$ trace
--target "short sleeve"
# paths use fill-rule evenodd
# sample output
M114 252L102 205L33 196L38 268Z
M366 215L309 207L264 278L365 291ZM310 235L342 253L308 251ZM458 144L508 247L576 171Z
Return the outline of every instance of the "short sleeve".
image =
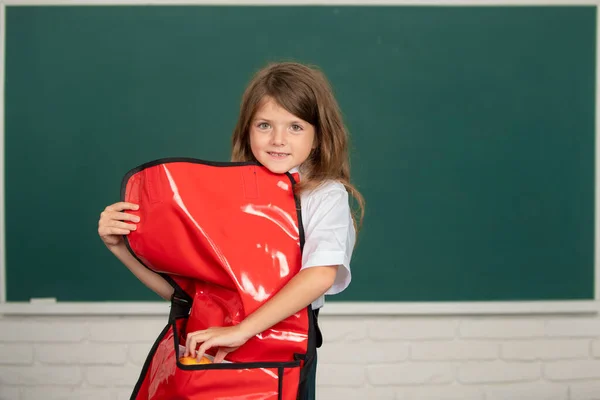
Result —
M339 265L334 285L324 294L331 295L339 293L349 285L351 278L350 265L351 257L355 242L355 232L348 200L348 194L342 184L337 184L332 188L331 186L326 189L308 195L302 205L303 221L305 240L302 257L302 269L319 266Z

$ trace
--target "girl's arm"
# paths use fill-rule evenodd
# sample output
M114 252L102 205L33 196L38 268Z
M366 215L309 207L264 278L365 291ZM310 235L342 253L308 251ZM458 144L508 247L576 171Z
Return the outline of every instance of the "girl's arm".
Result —
M201 357L205 351L211 348L219 348L215 356L214 362L221 362L226 354L236 349L252 337L262 332L306 307L327 292L334 285L339 268L349 269L349 265L342 264L347 257L348 261L356 239L346 190L340 183L325 185L322 194L315 194L302 206L308 219L303 222L305 233L305 241L303 249L303 268L275 295L236 326L228 327L213 327L205 330L188 333L186 343L186 354ZM195 349L198 343L202 343L196 355Z
M110 250L139 280L165 300L170 300L174 290L173 288L163 277L147 268L138 261L128 250L124 244L119 246L109 247Z
M106 207L100 215L98 226L98 232L100 237L109 250L143 283L149 288L166 300L170 300L173 290L171 286L164 278L150 270L140 263L128 250L124 241L124 236L129 235L131 231L136 230L136 223L140 221L140 217L124 212L128 210L139 210L139 205L127 202L118 202Z
M200 331L189 333L187 337L185 355L200 356L209 349L213 347L219 347L214 363L221 362L226 354L236 349L251 338L306 307L325 293L334 283L338 267L338 265L313 267L302 270L295 276L274 296L254 312L248 316L239 325L228 327L215 327ZM196 354L195 349L198 343L202 343Z
M241 329L248 337L252 337L259 333L264 331L269 328L306 307L325 293L333 285L336 275L338 266L323 266L319 267L313 267L302 270L285 285L280 291L262 306L253 313L248 316L239 324Z

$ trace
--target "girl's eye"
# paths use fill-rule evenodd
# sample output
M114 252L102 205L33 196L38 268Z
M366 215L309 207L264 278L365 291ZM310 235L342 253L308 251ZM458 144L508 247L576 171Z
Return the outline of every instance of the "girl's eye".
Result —
M299 125L295 124L291 126L292 131L298 132L302 130L302 127Z
M264 122L262 122L258 124L258 128L261 129L267 129L269 128L269 124Z

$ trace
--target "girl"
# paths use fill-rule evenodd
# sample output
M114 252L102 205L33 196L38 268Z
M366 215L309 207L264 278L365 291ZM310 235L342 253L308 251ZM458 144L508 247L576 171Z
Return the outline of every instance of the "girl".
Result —
M350 284L350 260L355 242L356 220L362 222L364 202L362 196L350 183L348 136L336 101L325 76L315 69L298 63L287 62L269 65L255 75L243 95L239 118L232 137L232 161L256 161L274 173L300 173L300 183L295 187L300 198L305 239L302 257L302 269L288 284L262 306L237 325L226 327L213 327L205 330L187 333L186 354L200 358L209 348L218 348L214 362L221 362L227 354L241 346L249 339L311 304L313 309L318 311L324 305L324 296L339 293ZM120 202L107 207L101 214L98 232L107 247L147 286L165 299L170 299L174 289L164 279L141 264L126 249L122 236L136 229L138 218L123 211L138 209L136 204ZM358 204L358 217L354 218L349 202L349 192ZM310 398L314 398L316 362L312 377Z

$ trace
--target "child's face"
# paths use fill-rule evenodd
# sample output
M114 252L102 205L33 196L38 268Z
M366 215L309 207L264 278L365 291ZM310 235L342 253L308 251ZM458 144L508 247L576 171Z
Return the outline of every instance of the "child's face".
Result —
M314 126L292 114L280 106L271 97L266 97L257 111L251 123L249 132L251 149L254 156L258 161L272 172L277 173L284 173L302 164L309 156L314 146L315 132Z

